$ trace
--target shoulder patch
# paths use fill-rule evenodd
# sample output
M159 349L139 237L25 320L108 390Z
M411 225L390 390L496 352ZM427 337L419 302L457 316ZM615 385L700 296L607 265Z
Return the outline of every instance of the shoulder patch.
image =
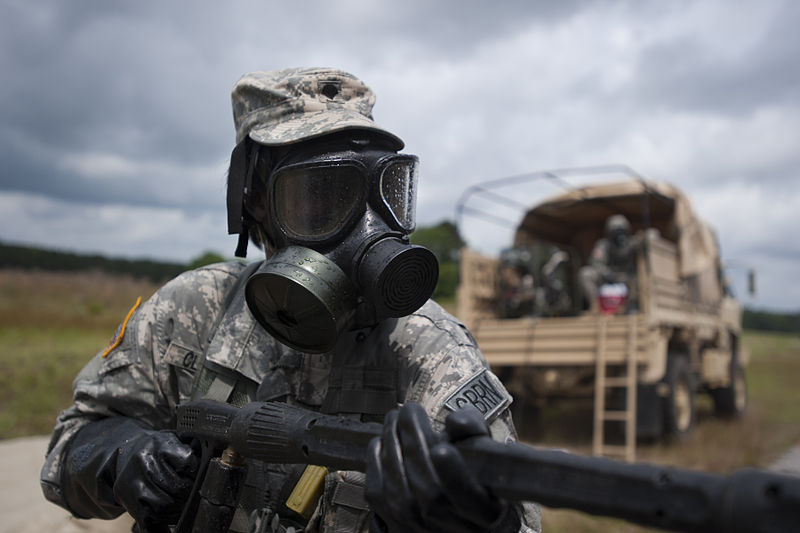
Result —
M138 297L133 307L129 311L122 322L117 328L109 343L102 353L101 357L104 358L121 343L122 339L123 339L127 324L133 315L135 311L141 303L141 297Z
M489 421L501 410L510 404L507 394L497 388L490 379L487 370L482 370L462 385L448 397L444 404L446 408L452 411L458 410L467 405L472 405L482 414L485 420Z

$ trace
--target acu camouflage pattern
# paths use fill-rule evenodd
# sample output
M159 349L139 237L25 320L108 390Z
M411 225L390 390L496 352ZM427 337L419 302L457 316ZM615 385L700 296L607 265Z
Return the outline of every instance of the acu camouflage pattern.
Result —
M361 389L380 398L373 417L381 418L386 409L410 400L421 403L439 431L450 411L445 405L448 398L482 372L505 398L505 407L489 420L491 436L500 442L517 438L507 406L511 398L489 368L470 336L462 325L431 300L409 317L384 321L375 328L345 333L334 350L325 354L304 354L278 343L259 326L247 308L242 290L236 291L223 318L217 318L244 265L232 262L209 266L183 274L164 286L132 316L122 343L104 359L96 355L74 381L74 405L60 414L40 477L46 498L64 507L60 486L63 453L73 435L84 425L100 417L121 416L135 417L158 429L175 428L175 406L192 398L196 377L203 366L202 353L209 368L236 379L231 392L241 396L240 402L255 400L280 400L311 409L354 417L360 407L353 399ZM358 524L355 529L366 531L365 508L358 498L339 498L346 492L357 493L364 476L351 472L331 472L326 479L326 490L305 531L334 531L339 524ZM540 531L540 512L537 506L525 503L525 522L520 531Z
M237 144L248 136L258 143L269 146L288 144L330 133L350 129L363 129L381 134L398 150L403 148L404 142L393 134L375 124L372 118L372 110L376 96L366 84L351 74L339 70L327 68L294 68L274 71L263 71L248 73L239 79L232 90L233 111Z

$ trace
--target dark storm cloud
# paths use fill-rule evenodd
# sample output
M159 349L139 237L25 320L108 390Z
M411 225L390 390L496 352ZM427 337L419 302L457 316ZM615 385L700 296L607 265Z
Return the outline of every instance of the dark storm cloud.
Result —
M479 0L472 0L456 2L432 2L424 0L415 0L401 3L387 15L385 11L369 26L359 30L372 33L377 37L389 34L404 34L406 39L415 41L428 51L454 59L470 54L474 48L534 25L554 25L580 11L583 7L601 2L585 0L568 0L556 2L531 2L527 0L514 0L492 3L488 10L486 2Z
M263 46L269 68L279 67L286 51L316 50L328 46L356 47L376 64L401 52L410 41L428 54L455 57L463 56L482 43L520 28L529 19L543 23L567 16L583 2L548 3L534 9L525 1L502 3L487 11L483 2L437 3L411 2L387 16L384 5L343 14L342 5L316 4L314 10L301 6L280 8L281 14L265 5L248 3L229 6L207 3L200 9L187 9L185 5L153 2L124 3L21 1L8 3L0 27L0 61L7 75L0 87L0 136L14 141L6 144L3 155L8 171L0 174L0 189L26 191L62 199L95 202L110 201L132 205L172 205L184 203L181 198L166 199L156 193L158 182L148 175L129 175L127 179L91 179L57 165L61 159L90 154L111 154L136 160L158 160L177 166L183 163L217 165L227 157L232 131L227 95L235 78L253 67L235 53ZM299 28L293 24L269 24L276 19L305 21ZM363 48L364 42L383 42L388 35L388 45Z
M7 142L0 134L0 159L3 163L3 171L0 175L0 188L9 191L22 191L75 203L90 204L101 204L112 203L146 207L180 207L190 210L218 209L222 204L221 196L209 197L195 194L190 190L182 194L169 194L168 191L176 189L168 184L158 187L151 181L140 175L133 174L112 180L83 175L67 168L62 168L45 158L20 148L12 142Z
M780 289L796 260L787 243L796 231L800 189L794 187L800 167L800 70L794 67L800 47L800 2L773 0L732 4L724 1L631 2L626 0L556 2L410 1L213 2L9 0L0 4L0 157L0 238L62 244L76 248L188 258L207 247L217 233L225 249L224 175L234 136L228 91L244 71L306 65L336 66L353 72L372 86L378 96L375 114L379 123L400 135L423 162L417 222L424 225L452 215L457 194L476 181L550 168L622 162L653 178L673 182L685 190L719 230L724 249L775 264L763 270L775 287L764 292L766 301L790 308L800 296ZM499 247L505 244L490 230L465 234L472 247ZM182 236L179 244L163 235L166 227Z
M203 41L187 43L178 16L161 18L145 8L93 2L27 2L15 3L4 18L2 63L9 74L0 89L3 124L38 142L73 150L90 146L95 150L116 150L129 155L168 154L183 161L207 158L209 149L217 147L216 135L208 126L208 119L223 116L209 111L209 102L219 100L218 87L209 82L209 67L203 64L205 53Z
M135 171L102 179L64 167L64 162L99 154L110 154L138 162L158 161L161 165L179 168L181 164L220 166L225 159L231 129L226 95L231 81L212 74L217 57L205 49L210 39L187 43L178 16L160 18L141 5L88 2L11 2L0 22L0 62L6 75L0 87L0 133L5 171L0 174L0 189L31 192L70 201L111 202L132 205L199 205L192 194L166 196L158 182L175 181L175 176L155 176Z

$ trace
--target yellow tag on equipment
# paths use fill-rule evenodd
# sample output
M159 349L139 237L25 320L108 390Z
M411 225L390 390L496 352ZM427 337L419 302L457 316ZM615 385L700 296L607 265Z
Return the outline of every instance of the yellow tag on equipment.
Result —
M286 506L308 520L316 508L319 499L323 491L324 485L324 479L328 472L325 467L313 465L307 465L303 473L286 501Z

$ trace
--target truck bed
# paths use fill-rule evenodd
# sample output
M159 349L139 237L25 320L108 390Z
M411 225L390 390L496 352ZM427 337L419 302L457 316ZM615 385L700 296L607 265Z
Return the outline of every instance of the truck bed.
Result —
M655 331L647 326L643 320L635 315L616 316L582 316L558 318L480 319L473 324L471 331L488 362L494 366L511 366L596 365L599 349L604 350L604 359L607 364L621 364L627 361L629 351L633 349L637 362L646 362Z

